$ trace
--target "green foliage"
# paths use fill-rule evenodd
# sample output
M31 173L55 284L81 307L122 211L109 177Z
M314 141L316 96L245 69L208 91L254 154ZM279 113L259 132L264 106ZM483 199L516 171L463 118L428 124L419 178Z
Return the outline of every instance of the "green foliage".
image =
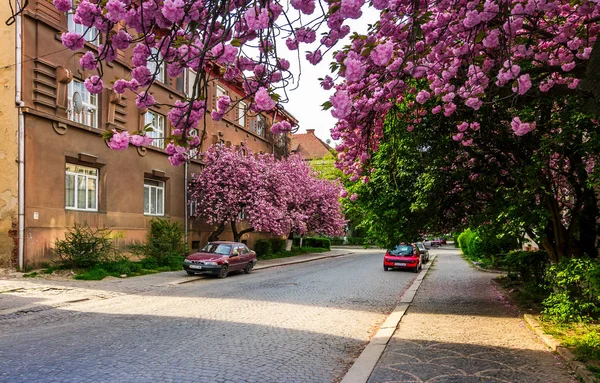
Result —
M563 260L559 264L551 266L548 270L546 279L548 287L552 289L552 293L543 303L545 308L542 313L545 319L560 322L587 321L598 318L600 311L600 265L598 261L587 258L572 258Z
M361 237L348 237L347 239L348 245L359 246L361 246L365 244L365 238Z
M278 253L285 250L286 240L284 239L273 237L275 238L270 238L269 241L272 253Z
M122 257L115 245L111 236L112 232L107 229L92 229L85 223L82 225L76 223L73 227L68 230L64 240L56 240L54 244L54 254L61 265L70 268L88 268L98 263L114 261Z
M459 235L457 240L459 247L465 256L473 260L480 260L482 253L481 254L480 242L481 242L478 236L475 232L470 229L467 229Z
M155 258L146 258L138 262L134 262L127 260L123 260L112 262L101 263L80 272L75 277L75 279L84 280L101 280L107 276L118 277L127 276L127 277L143 275L167 271L176 271L181 270L184 258L183 256L171 256L168 260L167 264L160 266Z
M256 253L258 257L262 257L268 255L272 253L271 243L269 240L265 239L260 239L255 242L254 246L254 250Z
M591 331L579 338L574 345L578 356L587 359L600 359L600 334L595 331Z
M509 276L520 279L522 281L532 290L539 289L545 289L544 284L547 269L549 265L548 254L544 251L522 251L512 251L505 257L504 262L509 272Z
M331 245L331 240L328 238L318 238L306 237L308 238L303 238L302 242L302 246L305 247L321 248L329 250ZM299 237L297 243L295 238L294 242L299 244Z
M332 239L331 237L331 245L336 246L344 245L345 243L344 238L337 237L333 237Z
M186 248L184 241L184 234L182 225L178 222L171 222L164 219L156 218L151 220L150 227L147 236L146 244L137 243L130 245L129 249L134 254L155 260L158 266L169 266L174 264L178 258L185 254Z
M27 273L23 274L23 277L26 278L34 278L39 274L36 272L30 272L32 273Z

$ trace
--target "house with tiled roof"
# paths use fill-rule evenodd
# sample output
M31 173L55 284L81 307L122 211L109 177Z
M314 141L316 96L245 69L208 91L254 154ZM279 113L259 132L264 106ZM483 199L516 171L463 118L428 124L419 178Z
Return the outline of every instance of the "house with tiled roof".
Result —
M315 129L307 129L307 132L303 134L292 134L291 150L293 153L300 154L304 160L310 160L321 159L331 155L333 153L333 149L327 143L323 141L315 135Z

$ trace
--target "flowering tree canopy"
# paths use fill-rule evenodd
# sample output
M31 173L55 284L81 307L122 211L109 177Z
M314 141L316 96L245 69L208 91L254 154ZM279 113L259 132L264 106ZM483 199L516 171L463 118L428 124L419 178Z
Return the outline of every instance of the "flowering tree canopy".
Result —
M279 235L294 233L302 234L312 232L330 235L340 234L344 224L338 197L341 189L337 184L319 179L298 156L294 156L287 159L275 160L272 155L255 155L240 147L228 148L220 145L210 147L203 157L206 166L194 177L191 188L191 199L197 201L196 216L217 227L214 235L218 236L224 229L226 225L231 225L235 240L239 240L243 234L254 230L273 233ZM246 221L250 226L238 232L237 224Z
M324 76L322 87L336 92L325 105L339 121L331 133L334 139L341 139L339 165L348 173L360 175L383 135L383 121L391 106L409 96L413 103L405 115L411 130L428 113L450 116L458 109L470 110L468 118L456 124L461 127L482 121L478 112L484 103L510 99L515 109L510 127L518 136L536 129L538 122L519 117L518 106L542 93L587 92L593 102L600 93L598 77L596 38L600 28L600 6L596 0L373 0L367 5L380 11L380 16L367 35L352 35L352 44L337 53L331 67L334 77ZM141 109L156 103L149 90L159 70L158 65L147 67L148 60L166 65L168 76L179 77L188 68L198 72L192 94L171 106L169 118L175 128L173 134L175 163L179 163L186 149L199 143L189 141L189 132L206 114L207 87L215 70L227 80L240 81L255 112L271 110L286 100L285 89L294 80L287 60L280 57L280 48L299 51L301 45L317 42L317 31L323 36L304 57L312 64L321 62L323 54L351 32L346 20L361 18L365 0L335 0L324 2L313 0L293 0L284 4L274 0L246 1L214 0L81 0L74 11L73 21L88 28L95 27L107 37L96 53L88 52L81 58L81 65L88 70L98 69L98 74L87 79L85 85L90 92L97 93L103 90L102 63L115 59L117 50L129 50L132 68L130 78L116 80L111 88L120 94L129 89L137 94L136 103ZM83 36L70 31L62 36L63 45L74 50L84 48ZM211 117L219 119L232 102L223 96ZM64 12L72 11L71 0L52 0L57 9ZM279 124L274 128L278 132L290 129L289 124ZM416 92L415 81L427 85Z
M410 101L403 115L409 131L415 129L427 114L453 116L459 109L467 112L457 122L457 139L467 146L472 143L463 131L478 129L485 115L480 112L482 105L503 102L505 108L512 108L513 117L506 126L519 136L534 130L539 121L522 119L519 113L522 106L542 95L554 96L599 89L589 89L595 74L586 69L593 58L593 50L600 27L600 5L593 1L516 0L505 1L440 0L436 1L384 1L384 6L391 12L382 12L380 21L373 27L369 36L356 36L349 47L335 56L336 61L332 66L345 81L336 87L336 93L324 107L333 107L332 114L340 119L331 137L344 140L338 148L341 167L350 173L361 174L372 150L376 150L383 135L383 121L391 107L404 100Z

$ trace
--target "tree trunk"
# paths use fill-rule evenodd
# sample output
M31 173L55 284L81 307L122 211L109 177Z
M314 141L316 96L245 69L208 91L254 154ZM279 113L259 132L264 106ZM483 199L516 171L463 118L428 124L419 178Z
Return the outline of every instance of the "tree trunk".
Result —
M231 223L232 232L234 237L234 242L240 242L242 236L247 233L255 231L254 230L254 228L252 227L245 229L239 232L237 230L236 223L237 222L233 221Z
M223 221L211 234L208 239L209 242L216 241L219 239L219 235L223 232L225 227L225 223Z

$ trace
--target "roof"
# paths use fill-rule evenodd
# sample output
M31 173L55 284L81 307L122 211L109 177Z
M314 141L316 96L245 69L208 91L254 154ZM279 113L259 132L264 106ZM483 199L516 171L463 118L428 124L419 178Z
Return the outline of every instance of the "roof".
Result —
M306 160L320 159L326 157L332 153L333 149L314 134L314 129L307 129L307 133L303 134L292 134L292 151L302 156Z

